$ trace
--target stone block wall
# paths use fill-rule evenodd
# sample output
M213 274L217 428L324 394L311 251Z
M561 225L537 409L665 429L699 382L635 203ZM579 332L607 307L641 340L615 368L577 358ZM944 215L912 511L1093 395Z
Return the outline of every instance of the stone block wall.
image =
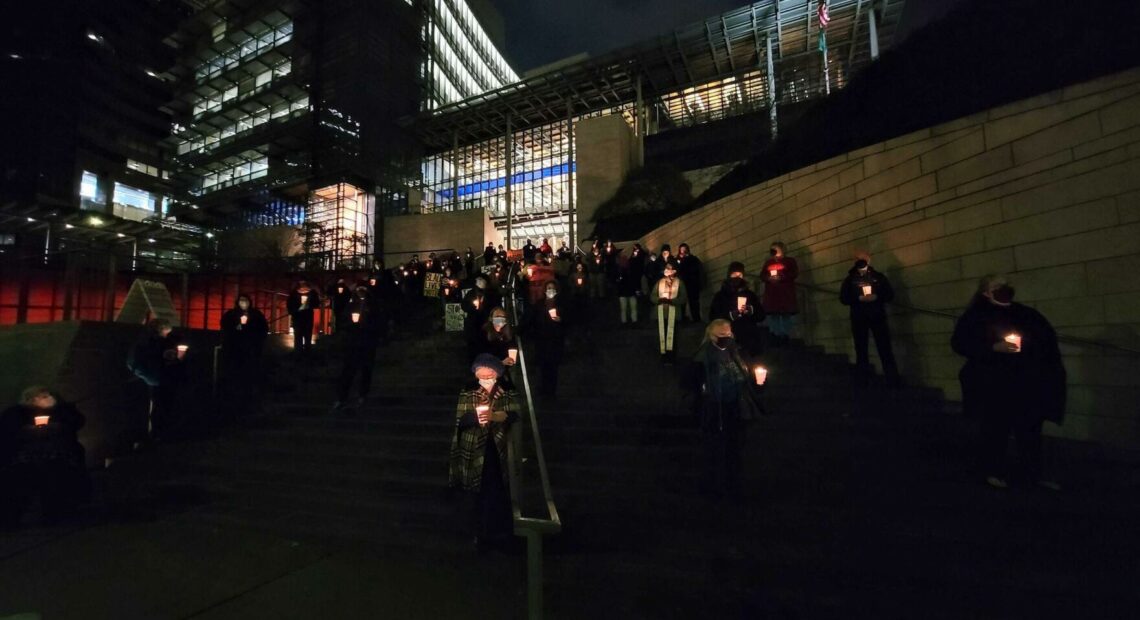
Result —
M707 304L731 260L743 260L751 271L758 270L772 241L783 240L802 268L801 282L822 289L801 295L801 332L809 342L853 355L846 309L837 302L837 290L859 249L871 252L873 265L892 279L900 305L960 315L983 274L1008 273L1018 291L1017 299L1042 311L1062 335L1140 350L1140 68L1006 105L860 149L767 181L688 214L644 236L648 247L687 241L707 265L708 285L702 293ZM1064 426L1047 431L1071 437L1140 447L1140 356L1104 347L1067 342L1063 347L1070 385L1069 412ZM900 365L910 381L942 388L950 399L961 397L956 375L963 361L948 347L954 319L897 308L891 318Z

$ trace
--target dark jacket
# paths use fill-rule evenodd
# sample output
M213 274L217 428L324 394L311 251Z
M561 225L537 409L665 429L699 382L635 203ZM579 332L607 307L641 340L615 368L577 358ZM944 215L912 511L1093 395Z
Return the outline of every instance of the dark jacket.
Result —
M526 332L534 338L540 363L556 363L561 361L564 349L565 331L567 316L560 294L553 299L544 298L529 308L527 315ZM560 321L555 321L550 315L551 308L556 309Z
M384 318L378 307L378 303L369 295L362 297L354 296L345 307L345 317L340 330L349 351L372 350L377 346ZM355 322L351 320L354 313L360 314L359 320Z
M691 383L689 390L700 393L700 425L703 432L723 432L740 421L740 398L753 398L753 390L750 370L740 355L735 341L723 350L706 341L700 345L693 359L693 366L689 373Z
M252 307L244 311L235 306L222 316L221 323L223 354L230 359L254 360L260 357L268 332L268 323L264 314ZM246 325L241 323L241 316L246 316Z
M1064 414L1066 397L1066 376L1055 332L1045 317L1032 308L1016 303L1008 307L1001 307L978 295L957 322L951 341L953 350L968 359L959 374L963 395L964 412L969 416L977 416L989 403L1004 403L1021 410L1020 414L1061 423ZM993 345L1012 332L1022 336L1022 348L1020 353L1000 353L993 351Z
M678 275L685 283L688 291L691 295L699 295L703 285L703 264L694 254L688 254L685 256L678 256L676 260Z
M839 298L842 303L850 307L850 315L853 320L876 321L886 319L886 305L894 300L894 291L887 277L869 267L866 274L860 275L857 269L852 268L841 285ZM871 291L877 298L873 301L861 302L862 286L871 286Z
M311 318L315 309L320 307L321 298L318 292L314 289L310 289L305 295L307 295L307 301L305 305L305 309L300 308L302 307L301 299L302 293L297 290L292 291L286 301L286 307L289 314L296 318L297 316L306 315Z
M166 352L173 349L175 345L170 342L168 338L164 338L153 331L147 330L143 337L139 339L128 354L127 364L128 368L133 374L141 379L149 386L157 386L163 384L167 374L164 370L170 362L165 356Z
M0 414L0 468L19 462L65 461L82 468L85 463L85 452L78 440L78 432L85 424L85 418L73 404L58 400L52 409L44 410L21 404L10 407ZM44 427L35 427L34 418L42 415L50 415L49 424Z
M725 280L722 286L714 296L709 311L709 320L722 319L732 322L735 332L738 321L755 324L763 321L766 315L757 295L747 287L743 280L737 282L730 278ZM738 297L745 297L747 309L743 316L738 310Z

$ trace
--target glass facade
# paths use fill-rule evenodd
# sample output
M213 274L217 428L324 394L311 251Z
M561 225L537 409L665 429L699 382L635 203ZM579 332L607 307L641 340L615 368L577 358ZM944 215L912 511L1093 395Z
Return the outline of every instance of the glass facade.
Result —
M422 109L430 110L484 93L518 81L519 77L509 65L487 35L464 0L426 0L428 13L422 36L428 45L429 52L421 70L421 77L427 86Z
M366 263L363 258L373 251L374 198L359 187L346 183L340 183L312 191L305 213L303 229L304 233L303 249L307 268L335 269L342 267L364 267Z

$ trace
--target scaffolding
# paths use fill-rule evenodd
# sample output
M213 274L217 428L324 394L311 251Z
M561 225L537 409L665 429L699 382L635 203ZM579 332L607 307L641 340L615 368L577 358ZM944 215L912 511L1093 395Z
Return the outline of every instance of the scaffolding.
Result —
M307 269L367 268L373 245L374 197L356 186L341 182L311 192L305 215L303 249Z

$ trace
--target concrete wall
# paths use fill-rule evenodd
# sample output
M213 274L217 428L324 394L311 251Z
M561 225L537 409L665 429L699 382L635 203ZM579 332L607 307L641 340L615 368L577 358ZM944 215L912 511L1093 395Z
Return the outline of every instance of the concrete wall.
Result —
M804 337L835 352L852 352L846 311L833 295L859 249L871 251L874 265L889 276L898 291L899 303L960 314L984 273L1010 273L1021 301L1040 309L1062 334L1140 349L1140 68L1007 105L877 144L772 179L693 212L646 235L647 248L686 240L707 263L710 288L704 291L706 303L730 260L744 260L751 271L760 267L772 240L785 241L803 269L802 281L828 289L801 300ZM1063 427L1048 430L1065 436L1140 446L1140 362L1137 357L1092 346L1065 345L1064 350L1070 385L1069 415ZM943 388L950 398L960 397L956 376L962 362L948 347L954 320L900 311L892 318L900 364L911 381Z
M579 241L594 229L592 219L599 206L614 195L633 166L634 155L632 130L620 114L583 119L576 123L574 128L576 168L576 230L575 239Z
M419 253L422 261L427 254L421 250L452 249L461 253L469 246L479 255L487 242L504 243L503 234L497 230L484 209L470 209L461 211L426 214L415 214L386 217L384 221L384 259L386 264L394 264L409 259L413 253Z

